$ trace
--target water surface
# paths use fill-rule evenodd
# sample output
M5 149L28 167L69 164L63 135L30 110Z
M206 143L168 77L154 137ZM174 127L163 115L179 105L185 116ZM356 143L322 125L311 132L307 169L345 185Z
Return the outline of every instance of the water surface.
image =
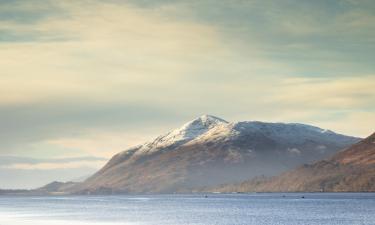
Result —
M253 225L375 225L375 193L339 193L292 194L275 193L271 194L208 194L207 198L203 195L172 195L92 196L22 197L0 196L0 225L58 225L62 224L77 225L87 225L96 224L101 225L132 224L153 224L162 225L182 224L195 225L202 224L215 225L240 224Z

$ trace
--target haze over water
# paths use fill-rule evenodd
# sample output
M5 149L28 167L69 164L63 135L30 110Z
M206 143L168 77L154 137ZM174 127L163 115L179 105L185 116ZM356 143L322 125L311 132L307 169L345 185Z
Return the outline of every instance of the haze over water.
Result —
M195 224L220 225L228 224L267 225L354 225L370 225L375 224L375 193L340 193L290 194L276 193L274 194L237 194L229 195L219 194L199 195L159 195L105 196L70 196L48 197L0 197L0 225L10 224L15 225L58 225L62 224L81 225L100 224L98 225L121 224Z

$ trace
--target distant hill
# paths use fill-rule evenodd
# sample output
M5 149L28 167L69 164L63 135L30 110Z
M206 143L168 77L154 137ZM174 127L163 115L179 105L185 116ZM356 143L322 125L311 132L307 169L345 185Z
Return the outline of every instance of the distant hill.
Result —
M79 183L75 182L63 182L55 181L35 190L41 193L65 193L70 192L70 189Z
M331 131L308 125L292 123L268 123L255 121L231 123L214 116L205 115L187 123L181 127L151 141L132 148L115 155L102 169L82 183L75 186L72 192L81 194L92 193L102 194L113 193L157 193L188 192L196 188L236 182L262 175L271 176L303 164L322 159L332 155L341 149L350 146L361 139L335 133Z
M11 189L0 189L0 195L23 195L21 196L28 195L62 195L71 194L72 192L72 188L79 184L76 182L64 182L54 181L42 187L35 189L21 189L17 190Z
M322 160L312 164L307 164L278 176L271 178L259 178L246 181L240 184L224 185L218 188L207 189L211 191L230 192L317 192L321 191L332 192L375 192L375 133L354 145L336 154L327 160Z

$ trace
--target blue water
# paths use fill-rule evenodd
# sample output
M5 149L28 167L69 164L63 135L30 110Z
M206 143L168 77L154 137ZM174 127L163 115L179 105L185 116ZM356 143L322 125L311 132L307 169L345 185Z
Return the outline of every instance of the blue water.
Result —
M67 224L71 225L112 224L154 224L158 225L181 224L195 224L222 225L230 224L239 225L243 224L250 225L375 225L375 193L307 194L278 194L209 194L207 198L203 195L167 195L107 196L76 196L46 197L18 197L0 196L0 225L40 225Z

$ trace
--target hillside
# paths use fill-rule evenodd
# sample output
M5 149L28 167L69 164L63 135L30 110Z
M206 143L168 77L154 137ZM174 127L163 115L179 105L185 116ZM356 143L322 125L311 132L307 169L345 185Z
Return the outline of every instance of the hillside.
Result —
M218 188L210 189L210 191L231 192L317 192L321 191L332 192L375 192L375 133L356 144L336 154L327 160L322 160L312 164L307 164L278 176L271 178L259 178L244 182L240 184L228 185L224 185Z
M181 127L146 143L124 151L116 155L98 172L81 184L74 187L74 193L157 193L188 192L198 187L230 183L252 178L261 175L272 176L302 164L325 158L334 154L340 149L347 147L361 139L337 134L331 131L308 125L301 124L269 123L253 121L231 123L217 117L205 115L185 124Z

